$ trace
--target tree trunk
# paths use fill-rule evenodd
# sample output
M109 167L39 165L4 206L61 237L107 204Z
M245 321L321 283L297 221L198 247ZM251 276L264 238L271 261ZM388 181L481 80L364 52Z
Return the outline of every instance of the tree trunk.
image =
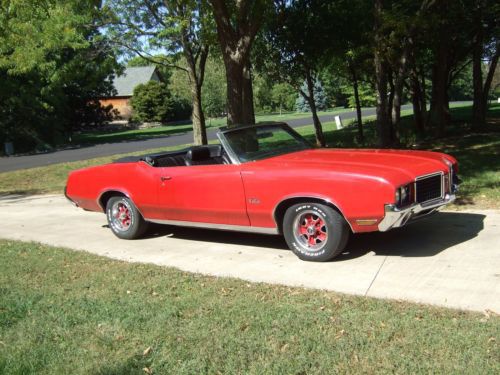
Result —
M394 82L394 96L392 106L392 126L394 130L395 134L395 139L399 139L399 130L401 115L401 110L403 90L404 83L406 78L407 59L409 44L404 49L398 65Z
M449 65L449 54L447 38L441 38L437 53L437 57L434 63L433 70L431 106L430 113L429 112L430 121L436 125L436 135L441 138L445 133L450 121L448 94L448 79L450 70Z
M193 129L194 145L207 145L207 137L205 120L204 113L202 107L201 91L201 87L197 84L191 84L192 104L193 104L192 115Z
M425 131L424 122L425 106L425 102L417 70L417 69L414 65L410 71L410 87L412 98L415 128L418 136L421 137L424 135Z
M251 75L249 70L250 64L250 52L254 38L262 23L263 13L261 8L264 4L264 0L248 1L237 1L234 7L228 6L228 2L221 0L208 0L211 4L215 21L217 26L217 35L226 70L227 86L227 94L228 126L239 124L255 124ZM233 23L233 15L238 21Z
M496 52L491 61L490 64L486 79L483 86L482 66L483 64L482 60L483 50L483 39L482 28L480 28L475 38L473 50L473 85L474 91L472 124L474 128L478 129L486 123L486 116L488 104L488 98L492 80L498 62L499 54L499 45L497 45Z
M224 60L226 68L227 92L227 122L228 126L232 126L246 123L243 115L243 94L242 90L243 74L243 67L236 63L229 57L224 56Z
M364 136L363 132L362 115L361 106L360 102L359 95L358 81L356 71L354 67L350 61L349 64L349 69L351 73L351 77L353 85L353 89L354 93L356 109L357 118L358 138L358 142L363 143L364 141Z
M486 119L486 113L488 106L488 99L490 90L494 75L495 75L496 67L497 67L500 55L500 43L497 43L496 48L496 52L491 61L488 70L487 76L484 84L483 91L483 97L484 103L483 107L485 112L484 116Z
M242 89L243 97L242 102L243 120L244 124L255 124L255 119L253 97L252 78L250 61L248 61L243 68L242 81Z
M312 113L316 139L316 143L318 147L324 147L326 143L325 142L324 133L323 135L322 125L317 114L317 110L314 95L314 83L311 75L309 69L306 72L306 79L308 90L308 95L303 97L308 101Z
M188 75L192 100L192 105L193 141L195 145L207 145L207 139L205 118L202 106L202 89L204 78L206 61L208 57L209 50L208 46L203 46L201 49L200 54L196 57L192 54L191 49L184 47L184 53L188 67Z
M426 130L425 125L429 116L427 106L427 89L425 73L425 69L421 66L419 75L420 77L421 99L421 108L423 116L423 119L424 131Z
M385 63L381 59L380 55L376 52L374 60L375 62L376 84L377 95L376 116L377 120L376 124L380 147L387 147L390 143L390 123L388 109L387 84L387 72Z
M483 107L484 102L483 99L483 85L482 66L483 42L481 32L479 32L475 37L473 52L473 103L472 126L477 129L483 125L485 121L485 110Z
M414 117L415 130L418 138L423 137L425 131L424 123L425 125L425 92L420 81L420 77L417 65L416 56L416 52L414 42L414 40L411 36L408 40L408 55L409 89L411 95Z
M392 145L396 138L395 130L392 121L392 116L391 116L393 105L395 94L394 78L392 68L390 67L388 62L386 61L388 74L389 94L387 105L388 127L390 143Z
M388 73L386 64L382 55L382 45L380 31L380 26L382 14L382 0L375 0L375 49L374 57L375 73L375 79L377 95L377 99L376 114L377 120L376 124L380 147L387 147L390 143L390 117L388 112L387 93L387 77Z

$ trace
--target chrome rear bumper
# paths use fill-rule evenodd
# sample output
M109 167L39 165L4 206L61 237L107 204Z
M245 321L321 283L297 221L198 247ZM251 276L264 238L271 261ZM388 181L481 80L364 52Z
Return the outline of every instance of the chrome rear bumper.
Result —
M405 208L400 209L391 204L385 204L385 215L381 222L378 225L379 231L387 231L394 228L403 226L409 222L425 217L433 213L443 206L452 202L457 198L454 194L446 194L444 198L431 201L422 204L418 204Z

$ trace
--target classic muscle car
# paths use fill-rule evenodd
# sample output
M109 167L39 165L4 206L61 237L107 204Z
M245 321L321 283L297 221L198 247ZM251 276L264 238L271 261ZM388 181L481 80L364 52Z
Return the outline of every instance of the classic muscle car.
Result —
M218 133L220 144L192 147L182 150L120 159L110 164L77 170L69 175L65 192L68 199L85 210L105 212L111 231L121 239L134 239L143 235L149 222L166 224L283 235L290 249L302 260L326 261L336 257L345 247L350 233L387 231L428 215L454 200L459 180L457 162L453 157L442 153L419 151L314 148L294 130L282 123L263 124L220 129Z

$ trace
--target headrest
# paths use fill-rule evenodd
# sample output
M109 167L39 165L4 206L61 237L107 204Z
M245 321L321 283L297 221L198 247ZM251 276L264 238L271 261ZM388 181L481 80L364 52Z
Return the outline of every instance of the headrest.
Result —
M198 147L190 149L187 153L185 157L189 160L196 161L210 159L210 149L207 147Z

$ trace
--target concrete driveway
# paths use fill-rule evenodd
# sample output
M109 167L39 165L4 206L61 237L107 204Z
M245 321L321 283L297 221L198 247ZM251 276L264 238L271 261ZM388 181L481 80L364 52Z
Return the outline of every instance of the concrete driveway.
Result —
M82 250L120 260L152 263L215 276L228 276L253 281L323 289L352 294L412 301L463 309L482 311L487 309L500 313L500 211L481 211L441 212L429 219L392 232L358 235L352 236L345 253L331 263L310 263L301 261L290 252L281 237L161 226L154 226L145 239L130 241L118 240L106 226L105 214L85 212L74 207L62 196L5 196L0 199L1 226L0 237L26 241L36 241L47 244Z

